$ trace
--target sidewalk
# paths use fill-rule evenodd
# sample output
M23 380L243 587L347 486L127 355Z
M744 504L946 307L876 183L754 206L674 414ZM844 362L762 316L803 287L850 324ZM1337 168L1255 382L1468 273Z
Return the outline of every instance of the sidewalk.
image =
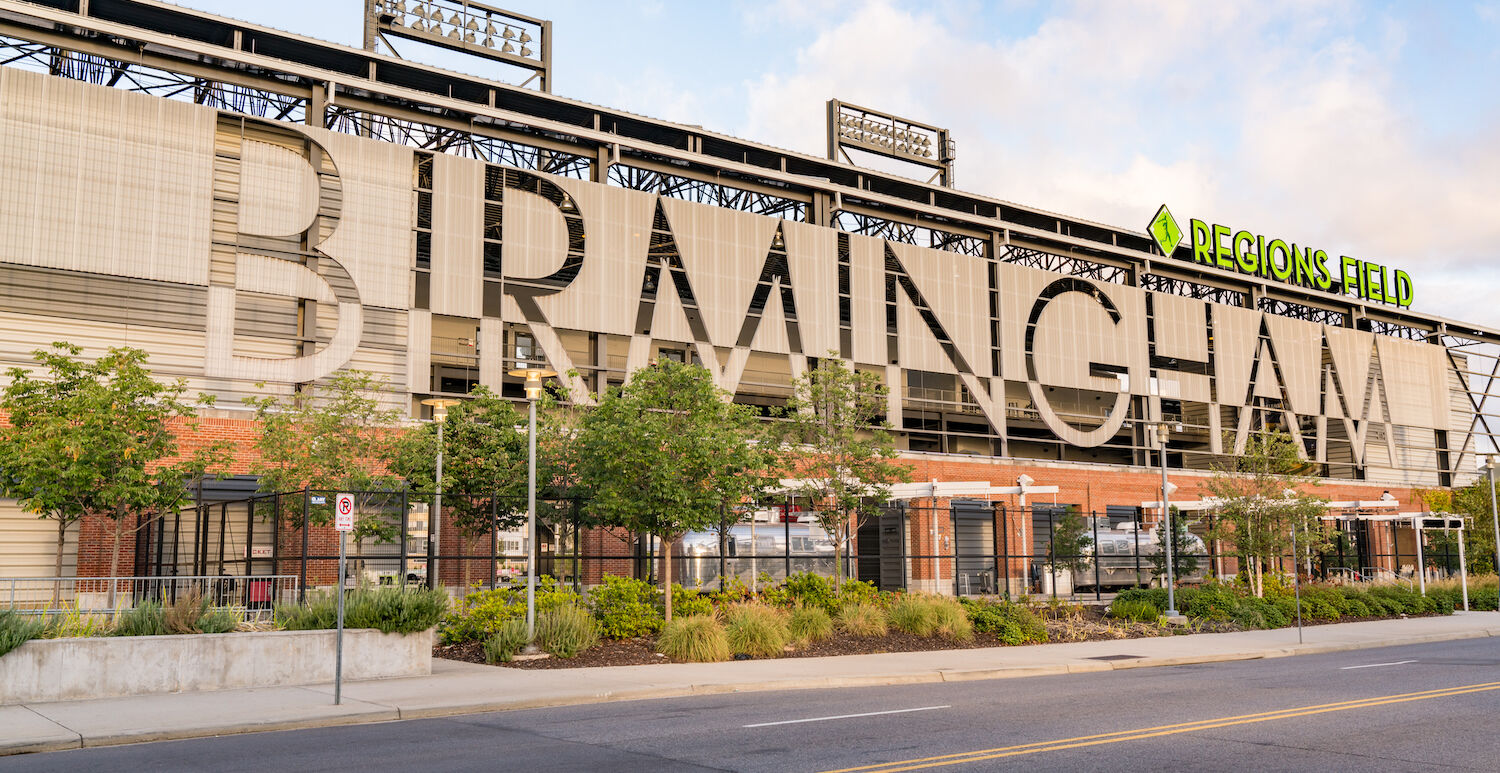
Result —
M1500 635L1500 612L1472 612L1440 617L1313 626L1305 629L1305 643L1299 646L1295 629L962 650L814 658L552 670L522 670L434 660L432 676L345 683L342 706L332 706L332 685L237 690L0 707L0 755L180 738L385 721L503 710L743 691L864 686L1019 677L1287 656ZM1124 655L1127 659L1103 660L1098 658Z

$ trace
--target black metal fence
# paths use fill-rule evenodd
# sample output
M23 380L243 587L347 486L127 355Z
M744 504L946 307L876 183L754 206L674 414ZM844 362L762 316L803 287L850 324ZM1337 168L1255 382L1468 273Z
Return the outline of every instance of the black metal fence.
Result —
M672 578L687 588L717 589L735 581L751 587L802 572L831 575L841 554L845 574L886 588L960 594L1103 595L1122 588L1158 584L1165 571L1162 540L1153 520L1126 508L1087 514L1047 504L1018 509L1002 503L956 500L942 507L891 505L843 530L824 531L816 513L790 498L722 512L715 527L679 536L673 543ZM443 493L441 518L434 519L435 493L398 490L355 492L355 531L347 536L348 583L496 588L526 577L526 503L493 496ZM137 572L153 576L297 576L300 589L337 583L338 533L331 527L337 492L308 490L256 496L190 508L139 530L136 548ZM537 571L578 589L599 583L607 573L658 582L663 568L661 542L649 535L589 526L586 501L544 497L537 507ZM1329 549L1294 562L1303 575L1328 579L1411 578L1418 562L1414 533L1391 522L1337 524ZM1177 580L1183 584L1236 574L1246 562L1212 538L1213 516L1177 515L1187 527L1174 547ZM1423 563L1438 574L1458 571L1457 541L1429 534ZM1289 555L1272 566L1286 572L1294 563Z

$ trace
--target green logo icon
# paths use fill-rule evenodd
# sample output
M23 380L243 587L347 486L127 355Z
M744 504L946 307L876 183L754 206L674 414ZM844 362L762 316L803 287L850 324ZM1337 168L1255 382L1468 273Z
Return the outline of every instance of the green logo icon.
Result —
M1148 229L1165 256L1171 256L1181 241L1183 233L1175 219L1164 203L1153 218Z

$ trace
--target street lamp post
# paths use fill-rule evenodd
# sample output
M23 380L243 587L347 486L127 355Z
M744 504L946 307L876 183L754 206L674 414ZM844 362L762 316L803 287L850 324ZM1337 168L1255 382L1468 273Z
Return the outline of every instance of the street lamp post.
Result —
M1169 500L1171 484L1167 481L1167 443L1170 431L1166 423L1160 423L1156 425L1161 463L1161 500L1163 520L1162 528L1166 530L1164 541L1166 553L1166 580L1168 592L1168 608L1165 615L1172 618L1180 616L1175 605L1174 548L1175 534L1172 528Z
M1487 471L1491 497L1492 520L1495 531L1496 571L1500 573L1500 510L1496 504L1496 476L1497 468L1500 468L1500 453L1488 457L1485 467Z
M536 533L536 403L542 392L542 379L557 376L556 372L543 368L523 368L509 371L509 375L526 379L524 387L529 407L528 438L528 487L527 546L528 553L527 574L527 597L526 616L528 648L532 647L535 633Z
M431 398L420 401L422 405L430 406L438 429L435 480L434 507L429 519L429 544L435 546L428 560L428 588L438 588L438 555L441 551L440 538L440 527L442 499L444 444L444 430L448 408L458 405L460 401L452 398Z

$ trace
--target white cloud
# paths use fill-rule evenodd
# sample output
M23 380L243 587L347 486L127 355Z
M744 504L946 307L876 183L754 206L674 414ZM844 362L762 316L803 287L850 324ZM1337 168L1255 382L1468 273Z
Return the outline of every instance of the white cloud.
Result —
M1399 19L1379 17L1368 40L1357 36L1365 12L1344 2L1078 3L1063 7L1033 30L994 41L973 39L955 5L913 11L879 0L823 15L819 32L785 67L756 76L746 84L747 117L741 135L810 153L825 145L823 102L832 96L951 127L957 140L959 187L1088 219L1139 229L1163 199L1180 211L1405 268L1417 279L1417 308L1500 328L1500 310L1461 277L1490 260L1500 239L1500 115L1461 136L1438 136L1392 84L1408 37Z

